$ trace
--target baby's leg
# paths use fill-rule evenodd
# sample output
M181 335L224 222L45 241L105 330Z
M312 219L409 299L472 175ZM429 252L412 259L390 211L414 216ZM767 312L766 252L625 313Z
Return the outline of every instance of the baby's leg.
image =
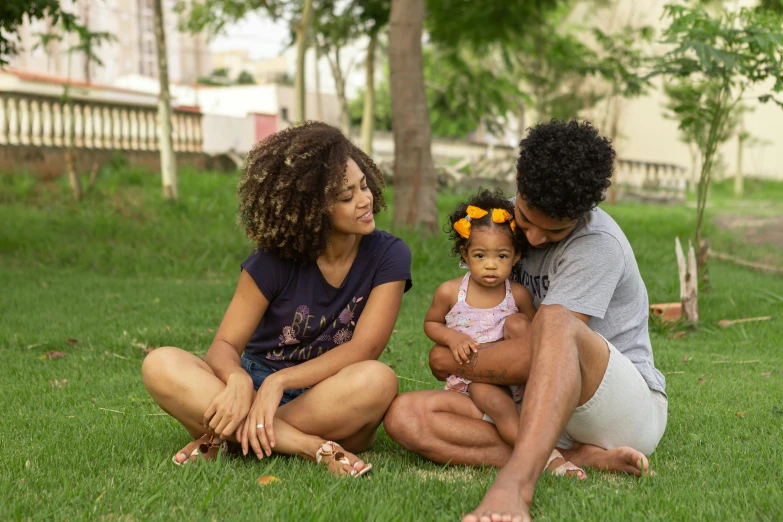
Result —
M492 419L504 441L513 447L516 439L519 421L519 416L516 404L513 400L508 387L476 382L469 384L469 394L478 408Z

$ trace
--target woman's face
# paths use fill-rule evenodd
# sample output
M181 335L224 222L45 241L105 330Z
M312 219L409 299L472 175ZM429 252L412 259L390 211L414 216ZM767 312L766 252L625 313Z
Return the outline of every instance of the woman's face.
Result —
M347 167L342 186L333 205L331 215L333 229L335 233L348 234L368 235L375 230L375 224L373 212L373 195L367 183L366 176L352 158L348 158Z

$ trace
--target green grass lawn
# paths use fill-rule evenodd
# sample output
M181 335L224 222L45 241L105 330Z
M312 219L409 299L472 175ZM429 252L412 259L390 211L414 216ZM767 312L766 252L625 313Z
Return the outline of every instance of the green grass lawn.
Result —
M164 202L156 177L127 170L103 176L81 204L72 202L63 183L44 185L24 176L0 176L0 358L0 390L0 520L58 519L159 520L454 520L477 505L496 473L493 469L443 468L405 451L383 433L365 458L376 466L369 480L337 480L322 469L294 458L276 457L259 462L252 458L230 457L214 464L175 468L169 458L189 440L185 431L156 407L141 385L140 368L146 346L176 345L203 355L235 289L240 263L252 248L236 224L235 175L182 173L180 203ZM656 324L651 325L657 367L666 375L670 400L669 427L651 462L657 474L648 480L590 472L584 483L545 476L540 482L531 513L540 520L783 520L783 350L783 276L758 273L715 260L709 265L713 291L701 297L701 329L678 338ZM436 284L460 274L444 236L428 241L403 233L413 252L413 289L406 295L396 329L382 358L399 375L401 391L440 387L425 365L429 344L420 326ZM606 208L628 233L653 303L679 300L673 236L690 237L695 213L689 208L622 205ZM718 328L718 320L771 315L773 320ZM712 213L725 210L730 198L718 192ZM261 488L256 477L269 474L281 481ZM444 213L458 198L443 196L439 203ZM46 359L49 351L65 352L66 358ZM755 206L769 203L760 194L752 195ZM379 227L388 229L388 214L378 218Z

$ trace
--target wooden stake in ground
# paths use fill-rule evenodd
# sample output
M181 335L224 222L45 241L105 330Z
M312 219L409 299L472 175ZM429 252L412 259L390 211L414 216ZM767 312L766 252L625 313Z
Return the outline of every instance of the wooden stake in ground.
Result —
M159 89L159 101L158 105L160 161L164 198L178 200L178 180L175 155L173 150L172 135L172 112L169 86L167 50L165 38L162 0L153 0L153 9L158 65Z
M687 262L678 236L675 240L675 248L677 257L680 287L680 293L683 313L686 321L694 324L698 323L698 276L696 258L694 247L689 239Z

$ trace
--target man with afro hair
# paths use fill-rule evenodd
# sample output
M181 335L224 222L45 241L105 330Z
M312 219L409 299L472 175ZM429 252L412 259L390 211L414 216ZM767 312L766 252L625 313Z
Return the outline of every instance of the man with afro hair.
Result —
M518 435L513 449L505 443L480 411L461 395L432 390L403 394L394 401L385 419L385 428L392 438L409 449L440 463L499 466L503 468L481 503L464 521L505 520L528 520L535 485L543 469L553 469L548 457L555 447L574 465L641 475L649 472L648 459L665 431L668 406L663 375L655 368L648 330L648 296L631 247L622 230L609 215L597 207L610 183L615 157L612 145L588 122L554 121L536 126L520 144L514 218L531 245L513 276L531 292L537 312L531 323L515 322L513 328L506 327L506 340L481 347L467 364L457 366L447 348L435 346L429 355L432 373L441 380L453 373L473 381L525 385Z

